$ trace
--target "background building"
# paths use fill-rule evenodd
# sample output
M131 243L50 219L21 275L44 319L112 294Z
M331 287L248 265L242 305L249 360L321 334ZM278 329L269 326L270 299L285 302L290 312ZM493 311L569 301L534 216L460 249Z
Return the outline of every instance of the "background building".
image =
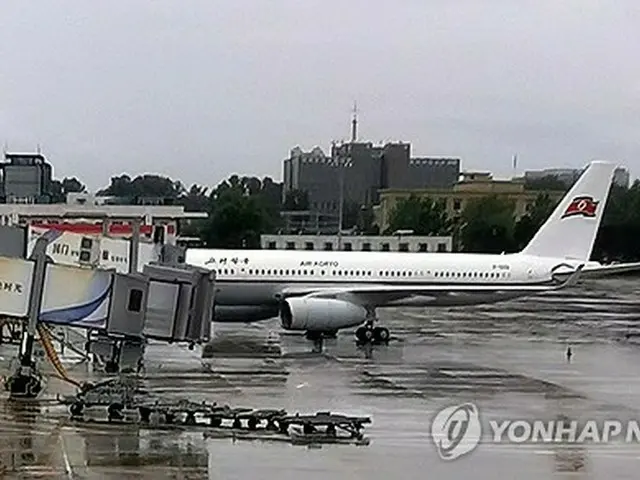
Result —
M379 190L391 188L448 188L457 182L460 172L460 160L453 158L411 158L411 147L409 143L389 143L382 145L375 145L370 142L350 142L332 144L331 153L327 156L318 146L306 153L297 147L291 150L290 157L284 161L283 173L284 177L283 196L293 190L301 190L307 192L310 211L338 217L341 191L346 205L365 207L379 203Z
M338 235L261 235L261 245L262 249L283 250L306 250L333 251L337 250L348 251L381 251L404 252L451 252L453 243L451 236L441 237L405 235L380 236L344 235L339 239Z
M49 203L51 198L52 174L52 168L43 155L36 153L4 153L4 162L0 166L1 177L0 192L3 202L10 203Z
M560 181L569 187L574 183L585 169L572 169L550 168L548 169L530 171L526 171L523 178L527 181L540 180L546 177L553 177ZM630 175L627 169L623 167L619 167L615 169L613 179L613 184L627 188L630 186Z
M468 202L480 198L490 195L498 195L503 198L513 201L515 207L514 214L516 220L525 215L541 191L533 190L525 190L525 179L495 180L489 172L466 172L461 175L461 180L450 188L404 189L388 189L380 191L380 202L374 209L376 222L382 232L388 228L391 215L397 203L401 200L413 195L420 197L427 197L444 203L449 217L454 218L461 214ZM546 191L552 198L558 200L563 196L564 192L560 191Z

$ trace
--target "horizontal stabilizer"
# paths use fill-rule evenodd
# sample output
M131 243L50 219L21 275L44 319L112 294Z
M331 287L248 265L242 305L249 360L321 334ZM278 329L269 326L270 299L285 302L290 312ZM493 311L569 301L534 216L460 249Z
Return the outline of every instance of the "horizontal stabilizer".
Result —
M636 273L640 274L640 262L636 262L632 263L627 263L595 266L586 266L582 274L582 277L587 278L597 278L625 274Z

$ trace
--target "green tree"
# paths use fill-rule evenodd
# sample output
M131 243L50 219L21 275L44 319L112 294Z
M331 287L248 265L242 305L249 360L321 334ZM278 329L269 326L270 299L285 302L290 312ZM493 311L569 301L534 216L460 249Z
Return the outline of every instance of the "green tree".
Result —
M98 195L119 197L125 199L129 203L136 203L140 198L149 197L155 197L176 200L185 193L185 189L181 182L173 180L167 177L163 176L149 174L139 175L132 180L130 176L126 174L112 177L109 186L97 192Z
M448 235L451 229L451 222L448 217L446 212L445 205L430 198L413 195L398 201L391 212L389 220L389 226L386 233L392 233L397 230L401 230L408 229L413 230L416 235Z
M282 208L286 211L304 211L309 210L309 197L307 192L303 190L296 189L292 189L286 193Z
M548 193L539 193L527 214L521 217L515 225L514 234L515 249L520 250L526 246L533 236L550 216L557 204L555 200L550 197Z
M360 209L360 214L358 220L357 231L365 235L379 235L379 227L375 223L375 216L373 211L373 207L369 205L364 207Z
M640 181L636 180L629 189L616 185L612 186L604 213L602 222L595 243L592 258L599 260L640 261L640 243L638 239L640 235Z
M498 253L512 251L514 247L514 205L511 201L493 195L476 199L468 202L462 214L462 226L460 236L464 251L482 253Z
M262 180L256 177L241 177L233 175L212 190L208 200L208 207L209 217L202 230L201 236L207 246L218 248L260 248L260 235L264 233L272 233L277 229L280 219L280 213L281 184L275 183L269 176Z
M86 191L86 187L75 177L65 177L62 181L56 180L52 181L50 189L50 198L52 203L65 203L67 194L72 193L80 193Z
M194 184L184 193L183 193L179 199L179 203L185 207L185 211L196 212L202 212L206 211L209 203L209 199L207 193L209 188L195 184Z
M203 239L208 247L217 248L260 248L260 236L268 227L268 217L256 197L243 194L242 190L235 188L224 188L214 201L209 212L209 218L202 232Z
M566 182L561 180L555 175L547 175L541 178L529 179L525 179L525 188L528 190L538 190L559 191L563 192L568 190L572 185L578 177L570 184Z

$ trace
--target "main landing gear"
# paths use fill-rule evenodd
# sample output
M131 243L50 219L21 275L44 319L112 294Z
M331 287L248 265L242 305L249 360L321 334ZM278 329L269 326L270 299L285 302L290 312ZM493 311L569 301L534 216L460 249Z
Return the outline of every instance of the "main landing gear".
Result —
M373 327L374 319L368 319L365 324L357 329L355 333L357 343L361 345L372 344L388 344L390 339L390 331L385 327Z

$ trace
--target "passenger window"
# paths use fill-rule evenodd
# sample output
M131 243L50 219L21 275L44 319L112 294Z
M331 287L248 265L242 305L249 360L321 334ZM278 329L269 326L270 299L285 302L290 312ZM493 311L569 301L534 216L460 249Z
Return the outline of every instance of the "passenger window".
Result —
M143 295L143 291L138 289L130 289L129 296L127 308L128 311L137 313L141 311Z
M323 269L321 272L321 275L325 275L325 271Z

